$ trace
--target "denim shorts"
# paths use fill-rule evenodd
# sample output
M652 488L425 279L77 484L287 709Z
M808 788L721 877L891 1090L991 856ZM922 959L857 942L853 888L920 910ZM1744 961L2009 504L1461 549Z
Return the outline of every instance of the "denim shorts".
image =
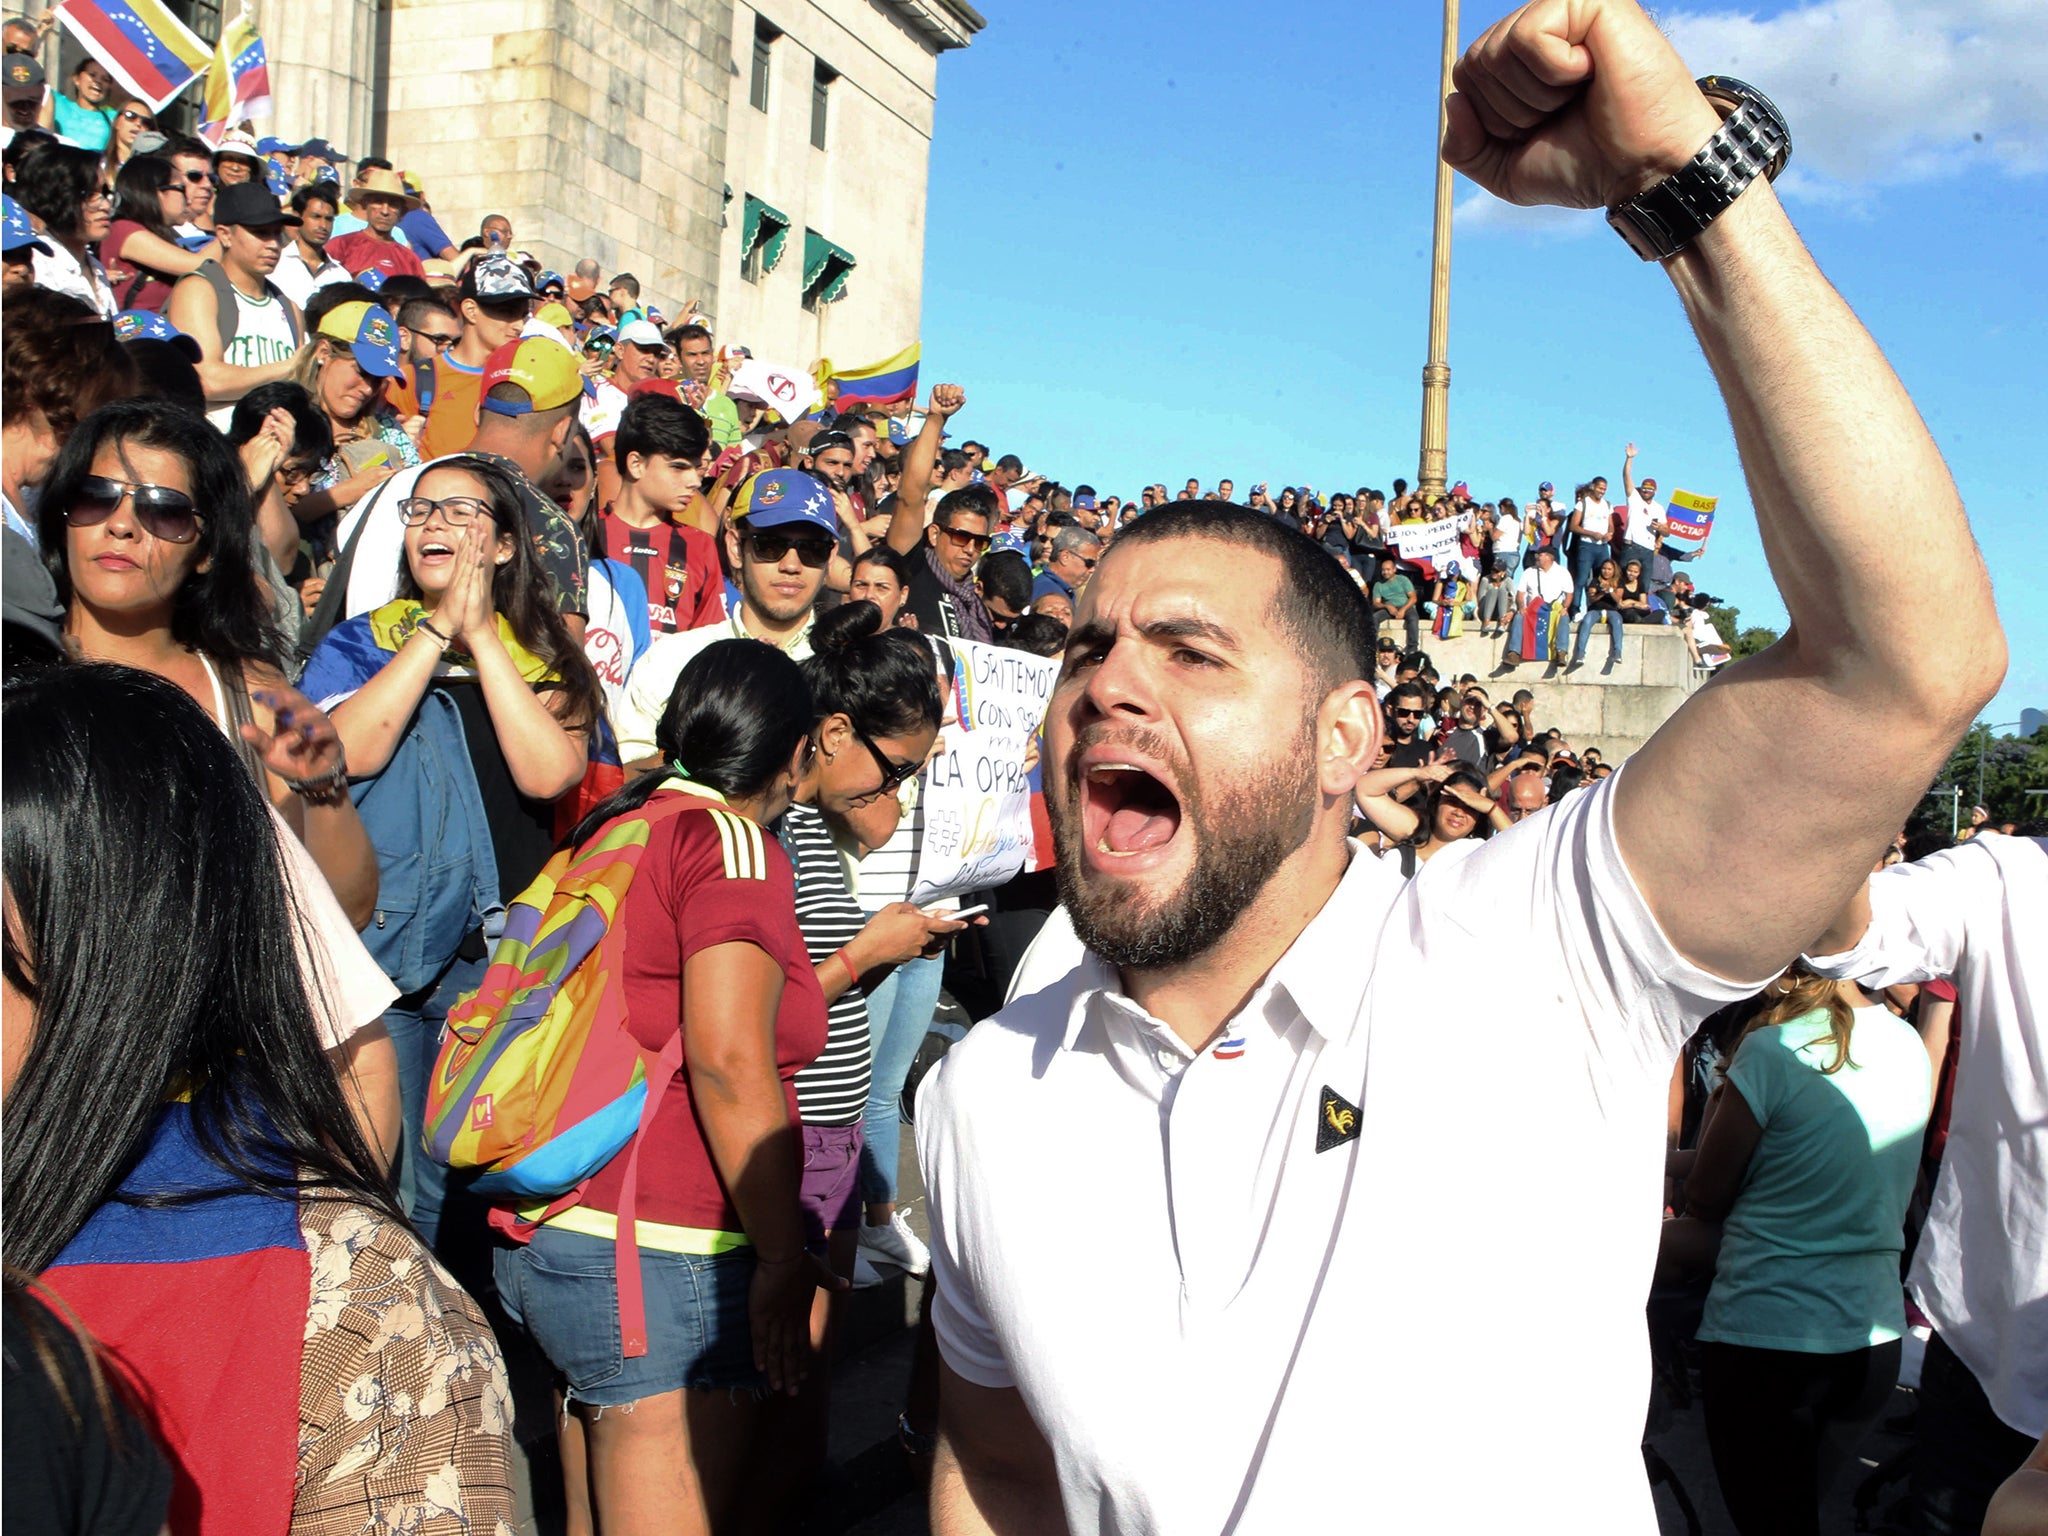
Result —
M716 1255L677 1254L643 1247L640 1251L649 1349L643 1357L625 1359L621 1338L613 1241L542 1225L527 1245L500 1245L495 1256L495 1277L503 1306L566 1381L568 1399L598 1406L617 1406L685 1388L766 1390L766 1379L753 1365L748 1300L756 1260L751 1246Z
M858 1122L845 1126L802 1126L804 1161L799 1194L808 1245L821 1251L828 1231L857 1225L861 1206L859 1183L863 1127Z

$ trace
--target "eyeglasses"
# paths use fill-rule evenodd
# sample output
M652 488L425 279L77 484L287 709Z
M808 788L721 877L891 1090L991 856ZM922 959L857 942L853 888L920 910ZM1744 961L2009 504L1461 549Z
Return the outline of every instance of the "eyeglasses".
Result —
M116 189L110 185L101 185L88 195L86 201L91 202L105 201L110 202L116 199Z
M438 510L444 521L451 526L466 526L479 515L494 521L496 516L490 503L478 497L462 496L437 499L416 496L399 501L398 509L406 526L419 526Z
M866 799L891 793L917 774L923 765L919 763L892 763L872 739L857 726L851 726L853 734L869 752L882 774L882 781L878 788L859 798Z
M825 568L837 546L829 539L807 537L766 530L748 530L746 538L748 553L758 563L779 565L793 549L803 565L815 569Z
M93 475L83 478L65 514L69 527L96 527L111 518L125 497L133 497L136 520L154 537L173 544L191 543L199 531L200 517L190 495L174 488Z
M445 351L461 339L461 332L447 333L419 331L413 333L421 339L430 342L437 350Z

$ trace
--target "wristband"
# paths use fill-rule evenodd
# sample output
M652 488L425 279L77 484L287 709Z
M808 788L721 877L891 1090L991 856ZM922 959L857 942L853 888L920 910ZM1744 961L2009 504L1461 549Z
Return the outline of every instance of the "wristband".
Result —
M845 970L848 976L850 986L859 985L859 974L853 966L846 953L846 949L843 947L833 953L831 958L838 961Z
M430 619L423 617L417 623L416 629L427 634L438 642L440 650L445 653L453 643L453 638L436 628Z
M284 779L287 786L292 792L316 806L329 807L344 803L348 797L348 777L344 763L337 766L328 773L312 779Z

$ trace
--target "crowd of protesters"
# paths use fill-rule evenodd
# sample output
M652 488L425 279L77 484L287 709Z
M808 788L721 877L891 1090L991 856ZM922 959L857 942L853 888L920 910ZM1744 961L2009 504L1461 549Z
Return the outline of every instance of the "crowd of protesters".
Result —
M959 640L1089 665L1086 593L1110 551L1191 536L1244 543L1341 574L1379 748L1344 798L1352 841L1417 889L1449 890L1487 842L1538 816L1577 826L1623 767L1546 723L1513 666L1538 658L1569 679L1604 628L1611 671L1630 625L1675 625L1703 672L1730 657L1631 444L1621 474L1514 498L1219 483L1114 495L1028 473L1021 456L956 436L966 392L783 418L747 379L748 348L686 298L667 314L630 273L548 271L495 213L457 242L400 168L313 142L169 137L91 61L54 91L10 22L5 161L6 867L6 1207L9 1529L26 1465L56 1530L509 1531L514 1518L507 1352L536 1352L551 1380L569 1531L784 1529L822 1466L840 1293L933 1266L899 1205L902 1096L954 958L978 945L993 1009L1053 905L1049 844L1008 889L915 906L924 778L951 714ZM2045 886L2043 845L2020 825L1947 851L1907 845L1807 959L1699 1027L1673 1075L1662 1293L1692 1296L1714 1466L1739 1530L1813 1530L1820 1499L1897 1382L1909 1323L1926 1330L1918 1529L1971 1530L2048 1419L2040 1036L2024 972L1995 936ZM557 1203L496 1200L436 1153L437 1064L526 912L627 828L645 844L610 908L618 991L649 1062L666 1061L631 1143ZM1487 675L1440 676L1424 641L1471 625L1504 648ZM1139 794L1111 809L1104 840L1178 821ZM1456 552L1409 559L1400 532L1450 520ZM1987 1125L2033 1113L2030 1152L1986 1148ZM929 1454L935 1409L924 1396L903 1417L905 1450ZM1026 915L998 946L983 901ZM936 1335L964 1372L959 1312ZM1980 1214L1989 1190L2025 1232ZM1945 903L1940 935L1907 899Z

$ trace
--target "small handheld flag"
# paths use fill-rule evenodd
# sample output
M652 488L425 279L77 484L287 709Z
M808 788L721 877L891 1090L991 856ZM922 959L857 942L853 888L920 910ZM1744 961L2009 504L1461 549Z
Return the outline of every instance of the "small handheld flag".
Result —
M1710 533L1718 498L1700 496L1681 490L1674 490L1669 496L1664 520L1667 538L1684 541L1695 547L1695 552L1703 550Z
M204 117L198 136L217 148L230 125L245 120L270 116L273 111L265 47L249 13L245 10L224 27L206 79Z
M916 394L921 350L921 343L914 343L888 360L865 368L836 371L828 360L818 365L818 376L824 392L841 412L859 405L888 406L913 400Z

